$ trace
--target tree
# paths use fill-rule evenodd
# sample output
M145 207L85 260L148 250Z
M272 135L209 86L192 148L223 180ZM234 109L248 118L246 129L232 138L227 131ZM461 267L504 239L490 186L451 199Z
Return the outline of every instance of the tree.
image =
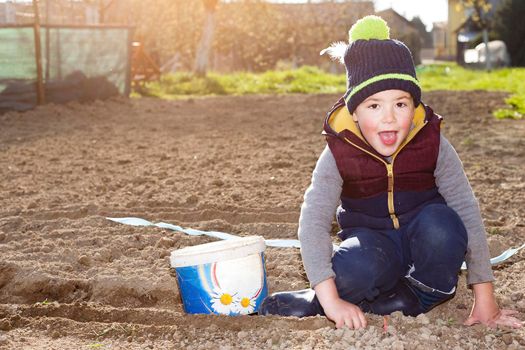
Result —
M419 34L422 39L424 49L425 48L431 48L432 46L432 34L426 30L426 26L418 16L415 16L411 21L414 27L418 30Z
M206 11L206 15L204 23L204 27L196 54L194 73L200 76L206 75L209 59L215 28L215 14L217 6L219 0L202 0L204 7Z
M491 21L488 15L491 9L491 4L486 0L461 0L461 6L472 9L473 13L471 16L472 20L481 28L486 50L486 69L489 70L491 69L491 64L490 51L488 45L488 33L491 27Z
M523 26L523 20L525 17L525 1L521 0L505 0L498 9L494 17L493 26L494 33L506 44L511 60L512 66L525 66L525 47L523 44L525 41L525 26Z

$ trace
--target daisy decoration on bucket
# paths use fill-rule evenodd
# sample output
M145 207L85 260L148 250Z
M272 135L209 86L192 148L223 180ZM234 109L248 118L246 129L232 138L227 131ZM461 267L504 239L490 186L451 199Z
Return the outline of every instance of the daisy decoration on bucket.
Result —
M235 294L226 291L219 287L216 287L211 294L211 306L215 312L221 314L228 315L232 313L236 313L236 305L237 303L235 299Z
M255 309L255 301L253 297L243 296L244 297L240 296L242 297L237 298L234 307L234 312L239 313L237 314L245 315L253 313Z

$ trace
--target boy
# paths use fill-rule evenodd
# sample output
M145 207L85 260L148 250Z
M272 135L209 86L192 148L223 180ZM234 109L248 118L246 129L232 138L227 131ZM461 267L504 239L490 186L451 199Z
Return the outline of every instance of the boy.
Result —
M479 208L456 153L450 144L440 133L441 117L420 102L421 92L410 51L402 42L389 39L389 28L378 16L367 16L356 23L350 30L350 45L337 44L328 50L342 60L347 70L347 93L334 106L325 121L324 130L328 144L318 161L302 206L298 232L301 243L301 253L308 278L313 288L301 291L276 293L266 298L260 307L259 313L298 316L325 315L339 327L358 329L367 326L364 312L385 315L398 310L415 317L454 297L460 267L465 257L469 268L468 281L474 291L474 306L465 324L483 323L492 326L498 324L519 327L523 324L507 310L500 310L494 298L488 248ZM333 251L330 235L331 221L336 208L342 244Z

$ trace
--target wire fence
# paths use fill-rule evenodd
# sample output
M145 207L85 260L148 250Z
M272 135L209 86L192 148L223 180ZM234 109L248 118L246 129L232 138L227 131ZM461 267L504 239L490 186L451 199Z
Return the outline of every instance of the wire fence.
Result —
M72 101L88 101L118 95L128 95L130 88L130 72L132 27L124 26L86 24L86 18L79 19L83 24L72 23L68 24L41 24L33 9L27 2L0 3L0 27L0 112L11 110L25 110L33 108L41 99L43 95L46 102L61 103ZM78 16L72 16L73 23ZM63 22L68 19L61 18L59 22Z

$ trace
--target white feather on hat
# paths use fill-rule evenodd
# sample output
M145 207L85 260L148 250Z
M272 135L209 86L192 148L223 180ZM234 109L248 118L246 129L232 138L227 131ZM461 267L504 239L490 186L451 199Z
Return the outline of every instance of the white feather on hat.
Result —
M348 44L342 41L338 41L340 42L336 42L332 43L329 47L324 49L320 51L320 55L325 55L323 54L328 53L332 60L336 60L340 62L342 64L344 64L344 57Z

